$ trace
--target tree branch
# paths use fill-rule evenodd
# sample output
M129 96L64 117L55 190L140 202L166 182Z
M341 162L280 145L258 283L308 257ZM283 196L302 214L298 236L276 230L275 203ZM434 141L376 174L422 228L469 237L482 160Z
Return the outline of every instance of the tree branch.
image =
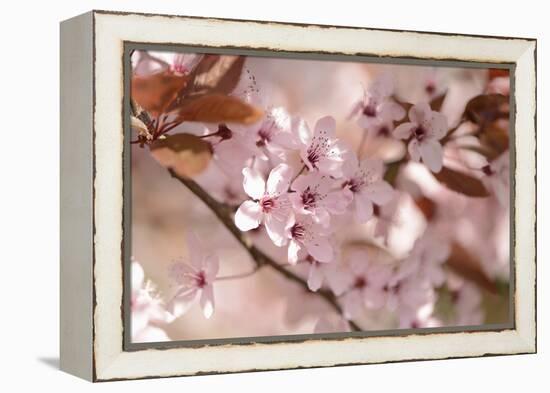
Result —
M281 274L288 279L296 283L309 292L309 289L306 281L294 273L286 269L282 266L274 261L255 246L251 242L235 225L233 221L231 208L218 202L213 198L197 183L192 179L181 177L172 169L168 169L170 175L188 188L196 196L208 206L221 222L231 233L235 238L246 250L258 268L265 266L269 266ZM336 298L330 291L320 290L314 293L321 297L337 312L342 315L343 311ZM350 320L349 324L353 331L361 331L362 329L354 322Z

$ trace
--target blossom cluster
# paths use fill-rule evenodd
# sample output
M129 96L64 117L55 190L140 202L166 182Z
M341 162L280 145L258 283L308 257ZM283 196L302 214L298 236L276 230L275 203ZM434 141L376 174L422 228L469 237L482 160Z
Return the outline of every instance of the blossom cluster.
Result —
M476 112L476 107L465 102L466 109L458 124L441 110L449 87L431 77L423 87L424 95L415 102L407 102L399 96L392 73L383 73L374 79L345 114L333 113L308 122L305 117L273 102L270 94L257 85L255 76L244 68L227 96L262 113L252 121L229 117L222 122L194 117L188 122L172 112L153 114L150 123L138 131L140 144L151 144L178 132L191 134L207 146L212 158L203 172L193 176L194 180L224 208L229 208L228 219L233 226L251 241L267 239L266 251L278 257L273 263L302 277L309 291L333 298L342 312L335 316L329 311L319 314L313 332L348 331L356 321L364 321L375 313L386 312L395 327L416 328L449 325L473 325L483 323L482 294L495 281L485 266L477 266L486 281L456 273L456 243L460 237L451 230L448 212L453 211L453 197L465 206L476 205L478 199L496 199L505 210L509 193L509 162L507 144L496 152L487 152L485 131L474 116L487 114L488 108ZM187 231L187 257L173 263L167 273L174 288L163 303L155 302L140 280L136 285L136 299L148 298L147 302L136 301L136 310L147 309L144 326L167 324L186 313L197 299L205 318L214 316L216 281L240 278L219 275L221 256L193 231ZM204 59L201 55L154 56L146 52L138 52L133 63L136 77L145 78L163 73L185 79L186 86ZM407 206L423 219L409 247L394 247L390 236L401 225L402 213ZM403 148L401 154L388 161L369 149L369 144L392 142ZM454 311L452 316L441 316L436 309L447 292ZM372 226L375 230L355 244L343 235L353 228L364 234ZM345 128L351 120L361 131L358 141L349 137ZM503 84L500 79L497 86L487 85L485 94L491 94ZM472 255L463 252L460 258L467 259ZM422 176L428 180L420 187Z

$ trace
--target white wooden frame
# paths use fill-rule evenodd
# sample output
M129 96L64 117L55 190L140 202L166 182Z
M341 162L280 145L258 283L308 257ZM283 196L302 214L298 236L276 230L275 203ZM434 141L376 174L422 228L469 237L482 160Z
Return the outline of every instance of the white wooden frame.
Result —
M433 359L536 352L536 257L535 253L536 211L536 40L350 28L136 14L128 14L94 11L61 23L61 30L61 178L61 369L92 381L231 372L372 363L424 359ZM124 42L165 43L195 46L253 48L294 52L321 52L354 55L470 61L489 63L509 63L515 65L515 129L521 130L521 138L515 138L514 211L515 230L513 255L515 262L514 327L505 330L321 340L244 345L233 344L190 348L123 350L123 318L121 314L123 287L122 241L123 233L123 59Z

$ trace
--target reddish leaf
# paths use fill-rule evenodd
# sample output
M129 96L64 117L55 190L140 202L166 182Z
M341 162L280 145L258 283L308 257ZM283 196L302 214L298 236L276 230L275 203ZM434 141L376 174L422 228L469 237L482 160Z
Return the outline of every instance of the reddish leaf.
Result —
M219 61L220 57L220 55L210 54L205 54L201 59L201 60L194 69L193 71L194 77L195 77L202 74L207 72L213 68L215 64Z
M166 71L160 73L144 76L133 76L131 90L132 97L141 107L155 116L164 112L175 99L180 91L184 88L188 80L188 76L177 75L170 71Z
M485 157L490 161L494 158L494 152L493 152L482 146L468 145L460 145L459 148L465 150L471 151L476 153Z
M456 273L465 278L473 282L492 293L497 293L497 288L496 283L489 279L481 267L481 263L472 256L468 251L458 244L452 244L452 251L446 264Z
M497 122L493 122L485 126L480 133L480 141L483 147L489 152L488 156L489 160L491 160L499 156L508 149L509 145L509 135L507 130L499 126Z
M430 106L432 110L433 111L440 112L441 108L446 96L446 93L444 93L435 98L430 101Z
M427 221L431 221L435 216L437 207L433 200L427 197L423 196L422 196L418 198L414 200L414 201L416 205L422 213Z
M500 69L493 68L489 69L489 80L491 80L498 77L508 77L509 75L509 71L506 69Z
M443 184L448 188L456 192L472 197L486 197L490 195L482 182L478 179L462 172L456 171L447 167L443 167L439 173L434 173L434 176Z
M498 119L507 118L509 109L508 107L509 103L508 97L498 94L488 94L486 95L479 95L473 98L467 103L464 114L467 119L477 124L483 125L489 122L492 122Z
M194 82L194 86L196 90L203 90L209 93L216 93L229 94L235 89L240 79L245 60L245 57L240 56L236 57L232 56L221 56L217 63L207 72L197 76Z
M262 111L242 101L237 98L220 94L210 94L191 99L185 100L177 110L180 121L195 121L211 123L233 123L250 124L259 120L264 115Z
M162 139L156 140L151 146L151 152L154 158L162 165L168 168L172 168L179 176L190 177L200 174L207 168L212 156L212 152L211 145L204 140L194 135L188 134L175 134Z

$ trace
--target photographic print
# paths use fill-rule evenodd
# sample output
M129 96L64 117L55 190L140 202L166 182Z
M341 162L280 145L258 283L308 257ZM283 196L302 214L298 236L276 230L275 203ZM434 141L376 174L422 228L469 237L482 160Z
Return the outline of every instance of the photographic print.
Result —
M61 23L60 264L60 363L63 370L91 381L151 378L535 353L537 349L536 285L536 39L501 37L99 11L92 11Z
M510 192L510 68L429 64L423 65L375 63L353 59L289 58L147 48L132 50L128 58L130 125L127 146L131 158L126 174L130 183L127 225L131 254L126 261L132 288L125 288L129 309L130 343L187 342L222 339L316 337L352 334L419 332L432 328L479 329L507 324L511 321Z

